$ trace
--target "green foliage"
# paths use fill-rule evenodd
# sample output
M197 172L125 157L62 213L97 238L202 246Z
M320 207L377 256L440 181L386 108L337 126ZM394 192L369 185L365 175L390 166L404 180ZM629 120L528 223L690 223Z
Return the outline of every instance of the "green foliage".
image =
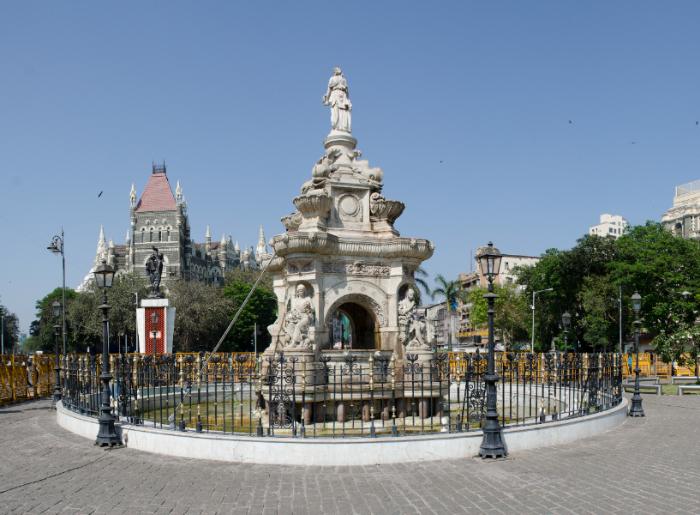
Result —
M425 291L426 295L430 296L431 290L428 284L423 278L428 276L427 272L420 266L415 269L414 275L415 275L414 279L415 283L411 288L413 289L414 293L414 300L416 303L416 305L422 305L423 303L422 293L421 289Z
M598 319L593 305L587 301L583 293L586 288L592 293L598 284L590 282L591 278L604 277L608 274L608 265L614 261L616 255L615 240L611 237L602 238L596 235L584 235L571 250L565 251L550 249L543 254L541 261L531 266L516 267L519 283L526 286L525 293L527 301L531 302L533 292L553 288L553 292L542 292L536 296L535 351L548 351L551 339L561 334L561 316L568 311L571 316L571 331L569 335L569 343L574 349L580 343L582 351L589 351L592 343L600 343L600 336L590 335L593 341L589 342L586 338L586 330L600 331L600 324L605 321L603 334L611 334L614 323L606 319ZM593 309L594 316L585 322L589 308ZM611 297L607 296L600 300L609 302ZM607 278L606 282L614 281L614 278Z
M700 326L694 324L681 324L671 332L667 332L663 330L656 336L652 342L654 346L654 351L661 356L664 363L677 362L679 366L694 366L700 353ZM686 356L686 353L690 355L690 357Z
M700 300L700 242L676 237L661 224L650 221L646 225L633 227L617 241L617 258L609 267L614 276L629 294L638 291L643 300L640 316L646 329L652 332L674 333L679 324L690 325L696 318L697 305Z
M136 339L136 297L133 292L138 292L139 299L143 299L150 291L149 281L135 273L129 274L120 274L114 278L112 287L107 290L107 303L111 308L108 313L109 321L109 335L110 343L116 344L120 339L120 335L128 335L129 341L135 343ZM89 284L84 292L79 293L70 305L66 313L66 322L70 329L68 344L69 350L79 352L85 352L88 346L99 349L102 345L102 312L97 307L102 305L103 293L94 282Z
M277 306L277 299L273 291L265 289L258 287L253 293L227 337L221 348L222 351L253 351L253 338L254 324L257 323L260 332L258 336L258 350L264 349L270 342L270 336L266 328L276 320ZM252 284L234 281L223 289L223 295L232 301L234 306L230 313L230 319L234 316L252 288Z
M494 303L494 329L496 333L500 333L501 341L511 350L515 342L524 340L528 338L528 331L529 309L525 296L519 292L517 286L513 284L494 285L494 293L499 296ZM488 302L482 297L489 292L486 288L477 287L471 289L465 299L466 303L471 303L470 316L472 326L483 329L487 328L488 318Z
M226 272L224 276L224 287L228 286L234 283L241 283L253 285L260 275L262 271L252 270L233 269ZM267 274L264 275L257 287L264 290L272 291L273 289L271 277Z
M19 319L15 314L10 312L5 306L0 304L0 316L4 316L4 324L1 330L3 331L4 345L5 353L11 353L14 347L19 344Z
M54 301L62 302L63 292L63 287L57 287L50 293L36 302L37 318L30 326L30 335L36 339L28 344L32 347L33 351L40 350L47 353L54 353L56 339L54 325L62 325L62 319L54 317L52 305ZM70 326L68 311L79 295L76 291L66 287L65 295L66 305L66 334L67 348L71 349L71 342L74 335ZM62 339L60 345L62 351ZM29 348L25 344L24 348Z
M446 280L441 274L437 274L434 280L438 286L430 293L431 298L434 299L438 296L444 297L446 302L448 321L450 318L450 313L452 306L456 304L459 300L465 299L467 294L462 288L462 283L458 280ZM448 348L452 350L452 332L447 330L447 340Z
M221 289L195 281L179 280L168 284L168 297L176 311L175 322L174 351L191 352L203 350L212 350L223 333L228 322L230 313L234 306L233 301L223 295Z

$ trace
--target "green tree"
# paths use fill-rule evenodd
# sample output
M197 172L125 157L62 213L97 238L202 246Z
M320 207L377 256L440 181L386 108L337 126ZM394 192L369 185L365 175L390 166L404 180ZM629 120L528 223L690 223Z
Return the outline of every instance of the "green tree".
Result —
M414 292L414 300L416 303L416 305L422 305L423 301L421 288L424 292L425 290L426 295L430 296L431 292L430 286L424 278L428 276L428 273L420 266L415 269L414 276L415 284L411 286Z
M253 351L252 343L253 338L254 324L257 323L260 333L258 337L258 350L263 349L271 342L269 334L265 328L275 322L277 310L277 299L273 291L258 287L253 293L227 337L221 348L224 351ZM233 306L228 318L233 318L253 286L243 282L233 282L223 289L223 295L232 301Z
M619 340L620 314L619 306L612 301L619 296L617 283L614 277L609 275L599 275L585 278L580 297L584 315L579 322L583 329L583 338L592 349L598 352L602 351L609 345L608 350L613 350ZM623 295L623 307L622 314L624 327L629 327L629 316L630 311L626 306L629 301Z
M698 365L698 357L700 354L700 326L694 324L682 324L675 328L674 333L667 333L664 329L656 336L652 342L655 352L661 356L664 363L677 362L679 366L695 366L696 378L700 383L700 371ZM689 358L685 355L689 353Z
M130 342L136 342L136 292L141 300L150 293L150 285L148 280L140 276L137 272L128 274L121 274L116 276L113 281L112 287L107 290L107 303L111 308L108 313L109 319L109 332L110 346L116 346L122 335L127 335ZM71 333L70 348L78 352L84 352L90 344L99 350L102 345L102 312L97 308L102 304L103 293L93 281L84 291L78 294L68 307L66 314L67 325L70 326Z
M19 319L15 314L10 312L5 306L0 304L0 316L4 317L4 324L2 328L3 336L4 340L3 340L5 352L9 354L15 346L19 344Z
M518 290L517 286L513 284L498 285L494 284L494 291L499 297L494 304L494 332L500 332L501 340L507 348L513 349L515 342L526 339L528 335L529 310L526 298ZM465 301L471 304L470 311L470 320L473 327L486 328L488 321L488 302L482 297L489 291L485 288L477 287L470 290Z
M233 301L223 295L222 289L195 281L189 281L181 279L168 284L168 297L176 310L175 323L174 350L185 352L192 352L202 350L211 350L223 333L228 322L230 313L234 306Z
M640 315L644 327L651 332L674 334L679 324L691 325L697 317L697 306L700 299L700 242L676 237L660 223L649 221L645 225L633 227L616 241L617 255L616 259L609 267L614 277L629 296L637 290L642 297L642 309Z
M447 281L441 274L437 274L434 280L438 286L430 293L431 298L434 299L439 296L445 297L447 312L447 322L448 326L447 330L448 340L448 349L452 350L452 333L449 326L451 318L451 309L456 306L458 301L466 298L466 293L462 288L462 283L458 280Z
M226 272L224 276L224 287L228 286L234 283L243 283L253 285L257 280L262 272L257 270L250 270L234 269ZM265 274L257 287L265 290L272 291L273 289L272 280L269 274Z
M62 287L57 287L50 293L36 302L36 320L30 324L30 329L31 341L25 344L25 348L30 349L33 351L40 350L47 353L55 353L55 330L54 326L57 325L57 321L53 314L53 309L52 304L56 301L62 302L63 292ZM72 350L71 345L74 336L69 323L69 318L68 311L78 296L78 293L67 287L65 292L66 306L66 344L68 350ZM58 326L62 323L62 319L58 319ZM60 345L62 348L62 341Z
M616 259L615 239L611 237L602 237L595 235L586 235L577 241L577 245L568 251L550 249L545 252L539 262L531 266L516 267L519 283L526 286L525 294L527 299L531 299L533 292L553 287L554 291L538 295L536 301L536 351L547 351L547 342L561 334L561 315L568 311L572 317L570 339L573 346L580 344L583 351L587 350L588 344L585 335L589 326L580 322L586 318L587 312L582 293L587 279L608 275L608 265Z

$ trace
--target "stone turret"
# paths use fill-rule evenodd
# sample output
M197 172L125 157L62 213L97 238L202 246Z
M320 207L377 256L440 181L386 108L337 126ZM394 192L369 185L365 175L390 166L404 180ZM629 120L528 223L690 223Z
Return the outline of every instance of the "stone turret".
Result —
M205 239L206 252L209 253L211 250L211 235L209 226L207 226L207 230L206 234Z
M267 245L263 231L263 227L261 224L260 228L259 237L256 250L258 255L266 254L267 252Z

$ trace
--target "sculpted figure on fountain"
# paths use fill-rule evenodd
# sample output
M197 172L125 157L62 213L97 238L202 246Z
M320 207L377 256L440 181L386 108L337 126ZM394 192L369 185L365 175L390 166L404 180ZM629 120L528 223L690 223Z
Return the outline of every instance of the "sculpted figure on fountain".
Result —
M284 331L287 336L287 341L284 349L306 349L311 347L313 342L310 337L310 328L314 325L315 311L311 299L306 296L306 286L299 284L296 289L296 295L289 300L287 312L284 318Z
M322 98L323 104L331 107L331 120L333 130L341 131L351 133L351 115L352 105L350 101L347 83L342 73L341 68L337 67L333 69L334 75L329 81L327 93Z

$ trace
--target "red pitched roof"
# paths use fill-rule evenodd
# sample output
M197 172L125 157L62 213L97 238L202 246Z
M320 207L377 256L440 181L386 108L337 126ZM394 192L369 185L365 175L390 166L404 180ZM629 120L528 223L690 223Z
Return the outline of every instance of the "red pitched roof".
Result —
M148 183L142 195L136 208L136 212L147 211L145 212L156 211L175 211L177 207L176 201L165 173L153 173L150 178Z

